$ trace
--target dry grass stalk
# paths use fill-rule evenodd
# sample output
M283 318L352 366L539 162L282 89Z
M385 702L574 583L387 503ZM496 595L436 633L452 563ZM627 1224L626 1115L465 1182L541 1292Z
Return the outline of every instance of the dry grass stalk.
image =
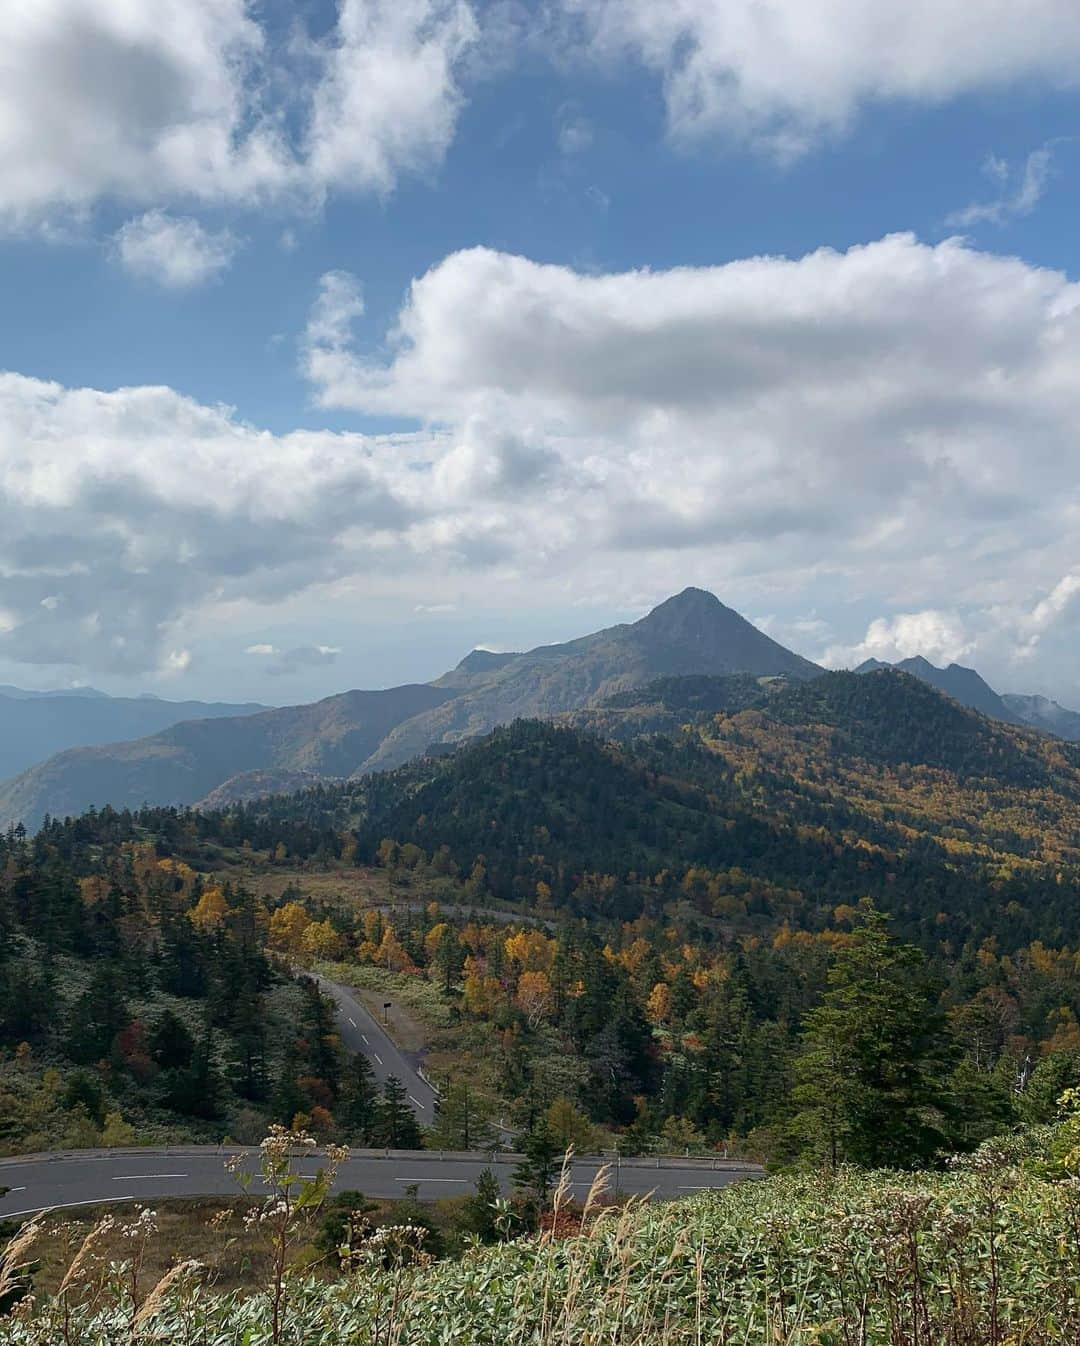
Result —
M78 1251L70 1264L56 1293L56 1298L61 1299L72 1285L77 1283L94 1247L113 1227L115 1222L111 1216L106 1216L97 1222L85 1236Z
M40 1234L44 1224L44 1217L40 1216L23 1225L0 1255L0 1300L5 1297L18 1287L30 1265L29 1261L21 1260Z
M202 1264L193 1258L178 1264L165 1273L149 1293L134 1317L132 1323L132 1334L138 1332L160 1309L175 1286L179 1283L202 1269Z

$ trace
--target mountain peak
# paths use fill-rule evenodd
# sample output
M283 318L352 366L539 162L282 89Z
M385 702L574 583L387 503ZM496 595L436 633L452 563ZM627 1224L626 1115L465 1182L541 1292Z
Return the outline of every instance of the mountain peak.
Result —
M981 676L977 671L954 662L943 668L935 665L919 654L890 665L869 659L854 672L864 673L883 668L889 668L909 674L935 687L960 703L985 715L1008 723L1019 724L1022 720Z
M712 592L696 587L690 586L658 604L641 621L649 621L674 615L692 617L700 619L731 611Z

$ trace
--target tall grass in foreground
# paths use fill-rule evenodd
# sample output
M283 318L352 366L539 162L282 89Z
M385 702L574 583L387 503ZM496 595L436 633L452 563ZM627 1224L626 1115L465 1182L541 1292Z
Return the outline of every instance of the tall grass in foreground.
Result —
M276 1300L273 1286L251 1297L216 1296L189 1266L133 1303L130 1268L114 1268L109 1286L87 1309L73 1310L55 1298L23 1307L0 1325L0 1342L21 1346L118 1346L122 1343L175 1343L185 1346L267 1346L275 1340L294 1346L603 1346L1036 1346L1080 1342L1080 1182L1069 1176L1048 1176L1034 1153L992 1144L945 1174L858 1173L770 1179L668 1205L601 1208L570 1238L525 1238L495 1247L474 1248L458 1262L430 1263L409 1231L356 1232L341 1281L327 1284L295 1277L287 1295ZM33 1250L24 1244L17 1254L24 1263Z

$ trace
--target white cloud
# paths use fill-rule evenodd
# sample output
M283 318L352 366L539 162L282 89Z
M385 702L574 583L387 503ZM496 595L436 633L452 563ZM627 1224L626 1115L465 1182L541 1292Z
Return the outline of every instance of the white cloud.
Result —
M565 557L625 555L626 585L640 586L647 564L633 556L667 557L674 588L691 565L789 594L797 584L861 596L887 616L884 638L954 659L971 644L963 632L891 623L891 614L1001 609L1014 647L1033 596L1071 568L1080 509L1080 453L1074 431L1080 398L1073 371L1080 356L1080 288L1061 275L950 240L932 248L902 234L842 254L825 249L795 260L767 256L710 268L594 275L481 249L454 254L414 282L392 329L389 360L366 359L331 322L326 346L309 346L307 367L321 403L378 415L411 416L443 429L448 439L431 468L441 512L422 526L444 541L454 533L475 559L557 567Z
M132 4L127 0L39 0L7 10L0 59L0 205L15 222L60 207L82 209L103 195L141 202L175 194L207 199L238 197L283 187L291 168L277 127L260 106L255 91L259 67L265 56L265 36L243 0L164 0L152 6Z
M222 273L231 264L237 245L229 231L209 232L194 218L171 216L160 210L153 210L126 222L114 237L116 256L125 269L136 277L152 281L168 289L183 289L195 287Z
M967 227L976 223L988 222L1000 224L1010 218L1030 215L1040 202L1048 187L1053 167L1052 146L1048 144L1027 155L1015 192L1004 192L996 199L988 202L974 203L950 215L946 222L951 226ZM1006 161L991 156L984 167L988 174L1004 188L1009 179L1011 171Z
M829 650L824 661L830 667L855 666L870 658L890 663L920 655L937 664L945 665L959 661L972 653L976 644L965 629L962 619L954 613L930 609L919 612L902 613L890 618L878 618L871 622L862 641L854 647L835 647Z
M594 134L591 122L579 113L571 106L565 106L560 112L557 124L557 135L559 148L562 154L572 156L584 152L590 148L593 142Z
M37 0L7 8L0 56L0 226L53 226L58 212L83 213L103 198L154 205L174 200L252 205L282 195L306 206L330 189L389 191L401 174L423 170L438 162L449 143L464 95L458 83L459 67L477 32L467 0L340 0L336 23L323 42L273 43L247 0L161 0L151 5L122 0Z
M311 309L301 345L304 373L314 385L336 386L341 378L348 377L353 365L351 350L353 322L363 315L365 307L360 283L350 273L339 270L325 273L320 279L318 293Z
M1080 54L1080 11L1073 0L996 0L980 8L976 22L967 0L687 0L560 0L565 11L579 18L591 51L600 59L636 58L662 77L670 127L677 136L717 135L755 140L782 154L797 153L824 136L846 130L864 105L889 100L937 103L977 90L998 89L1024 81L1069 86L1077 84Z
M190 650L182 649L169 651L165 656L159 670L161 677L179 677L188 671L192 663L192 655Z
M399 172L423 170L440 161L450 142L463 97L456 80L456 68L478 35L476 20L466 0L341 0L336 35L322 53L322 74L314 93L307 151L309 173L314 182L383 191L391 189Z
M776 613L775 629L806 652L860 638L871 615L874 646L950 658L967 649L1002 666L1032 647L1025 671L1075 668L1076 537L1080 534L1080 288L1061 275L951 241L932 248L902 235L842 253L825 250L794 260L765 257L709 268L593 275L480 249L452 255L414 282L378 360L359 354L348 338L361 298L350 276L324 277L308 334L305 365L323 402L422 425L409 435L273 434L164 388L70 389L14 375L0 377L0 605L11 617L0 658L136 672L158 667L167 650L200 649L190 633L204 616L245 602L247 640L266 643L266 609L295 615L262 656L290 668L329 662L337 642L301 644L315 619L340 632L344 602L361 614L371 589L393 585L398 613L454 590L565 610L599 601L609 613L699 582L747 609ZM844 615L853 599L862 615L857 634Z
M410 500L408 474L397 465L411 438L299 432L277 437L240 422L225 408L203 406L167 388L142 387L102 392L0 374L0 505L6 522L0 539L0 604L13 615L9 630L0 636L0 657L22 662L70 663L123 673L154 670L170 648L170 628L187 613L240 595L256 603L275 603L312 585L364 570L389 538L407 552L408 529L423 512Z

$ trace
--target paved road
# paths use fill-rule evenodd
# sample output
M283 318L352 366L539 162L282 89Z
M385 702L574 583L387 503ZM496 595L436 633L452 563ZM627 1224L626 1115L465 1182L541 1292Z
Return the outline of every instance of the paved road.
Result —
M239 1148L189 1146L157 1149L101 1150L0 1159L0 1186L10 1189L0 1200L0 1219L12 1218L48 1208L98 1204L110 1201L149 1201L179 1197L241 1195L241 1188L225 1168L225 1159L238 1154L248 1157L247 1170L256 1169L257 1151ZM356 1189L372 1197L403 1196L407 1187L416 1183L422 1200L469 1194L485 1166L493 1169L508 1192L517 1156L447 1155L432 1153L355 1151L341 1168L335 1185L338 1190ZM625 1193L650 1194L666 1199L686 1196L700 1190L725 1187L744 1178L762 1176L760 1168L720 1161L624 1160L612 1174L612 1186ZM573 1191L579 1198L587 1192L601 1163L593 1157L573 1161ZM319 1167L317 1157L309 1154L297 1159L297 1170L312 1175ZM261 1185L254 1181L250 1192L261 1193Z
M321 977L314 976L322 991L333 1000L337 1008L338 1031L344 1045L354 1052L361 1052L368 1057L380 1086L390 1076L396 1077L404 1086L421 1126L433 1126L435 1121L436 1093L418 1074L419 1057L401 1051L355 993L345 987Z

